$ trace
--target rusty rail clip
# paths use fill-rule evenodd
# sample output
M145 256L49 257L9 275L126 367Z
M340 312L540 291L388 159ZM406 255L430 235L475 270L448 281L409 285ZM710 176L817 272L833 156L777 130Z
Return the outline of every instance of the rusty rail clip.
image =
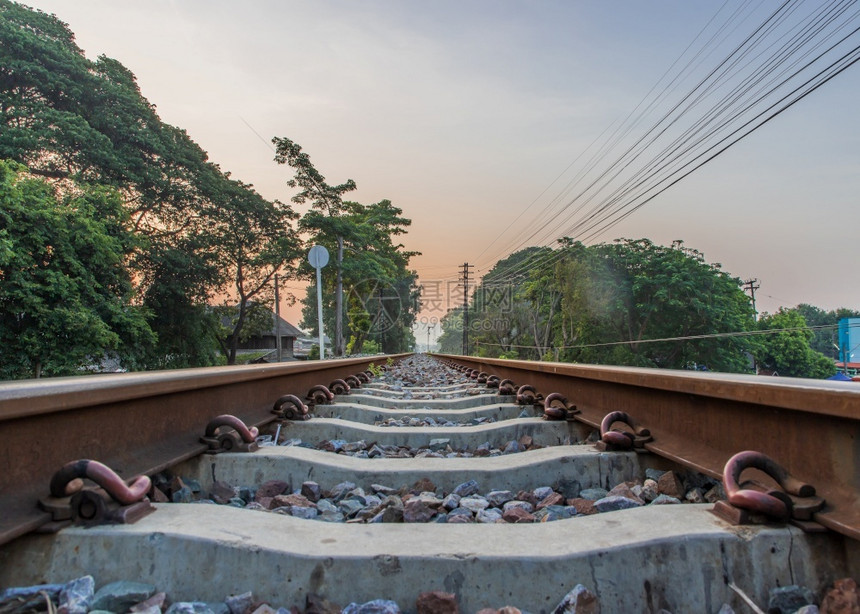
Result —
M606 415L601 422L600 433L600 440L595 445L600 451L616 451L636 449L642 449L645 443L653 441L649 429L641 427L636 427L632 418L629 414L621 411L613 411ZM629 426L631 430L612 429L613 425L620 422Z
M785 522L789 521L807 531L822 530L820 526L812 522L814 513L821 510L825 503L824 499L816 496L814 487L795 478L785 469L765 454L754 451L744 451L734 455L727 461L723 474L723 483L727 496L727 502L718 502L714 508L714 513L736 524L759 523L769 519ZM751 480L740 483L740 475L746 469L756 469L762 471L778 483L782 491Z
M325 385L316 385L309 390L305 398L310 401L314 405L322 405L331 403L334 399L334 395Z
M211 420L206 426L205 435L199 440L209 446L208 452L214 454L222 452L253 452L259 448L255 440L259 433L256 427L247 427L242 420L232 415L221 415ZM224 426L234 430L221 430Z
M271 411L281 419L294 420L306 420L310 419L309 408L295 395L289 394L280 397L276 400Z
M543 400L544 409L544 413L543 417L548 420L574 420L573 415L580 412L575 405L570 405L568 399L560 393L555 392L550 394Z
M328 388L333 394L338 395L348 395L351 389L349 385L342 379L336 379L330 383Z
M521 405L539 405L543 398L541 394L537 392L533 386L527 384L519 387L516 394L517 403Z
M348 375L344 380L350 389L357 389L361 388L362 381L358 377L357 375Z
M486 380L486 387L491 389L495 389L499 387L499 384L501 380L499 376L493 374L488 376Z
M50 484L50 496L40 499L39 506L51 514L53 520L40 528L40 532L54 532L73 523L88 525L105 524L131 524L155 510L147 496L151 486L151 479L144 475L136 476L127 482L106 465L89 459L83 459L67 463L53 475ZM94 481L97 487L85 487L84 478Z
M499 382L499 395L511 396L516 394L517 387L513 381L509 379L505 379Z

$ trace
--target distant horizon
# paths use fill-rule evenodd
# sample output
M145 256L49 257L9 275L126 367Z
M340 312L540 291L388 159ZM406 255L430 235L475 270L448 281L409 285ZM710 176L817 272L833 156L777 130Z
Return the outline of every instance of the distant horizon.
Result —
M563 199L577 161L602 134L625 119L715 15L716 6L676 1L650 3L548 2L537 6L516 1L420 4L413 2L248 3L155 1L135 5L98 1L41 0L24 4L55 14L74 31L77 43L91 59L103 54L119 61L136 75L142 92L165 122L184 129L222 167L272 200L290 201L290 168L274 164L270 138L283 135L299 143L331 184L353 179L359 187L349 198L367 204L389 198L414 223L401 239L407 249L423 252L412 263L421 283L456 281L461 263L470 262L478 279L540 224L540 213ZM759 313L808 302L823 309L860 308L860 288L851 269L860 236L860 132L853 104L860 88L860 72L856 65L590 243L646 237L664 246L679 238L734 277L760 280L756 301ZM282 316L299 327L302 307L281 303ZM765 7L737 26L737 33L751 29L772 9ZM305 283L291 280L287 286L300 300ZM543 217L560 230L565 215ZM716 63L720 50L700 68Z

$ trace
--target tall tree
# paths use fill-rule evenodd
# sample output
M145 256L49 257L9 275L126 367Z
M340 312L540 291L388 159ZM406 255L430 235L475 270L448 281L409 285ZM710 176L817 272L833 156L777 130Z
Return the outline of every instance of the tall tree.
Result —
M135 238L129 229L130 221L115 190L102 187L78 185L78 195L58 199L52 186L43 181L26 177L26 168L13 162L0 161L0 343L4 350L0 355L0 373L7 378L49 375L71 375L96 366L107 356L117 357L128 367L156 340L146 321L146 312L135 304L131 278L124 264L135 248Z
M714 337L710 336L747 330L753 325L751 306L740 288L740 281L721 271L719 265L706 263L702 254L677 242L670 247L657 246L647 239L623 240L588 247L566 240L554 253L547 248L523 250L497 265L483 280L474 300L480 352L490 356L517 351L522 357L668 368L705 367L716 370L739 372L748 370L747 341L740 337ZM501 281L508 286L492 290L497 297L511 297L503 307L483 298Z
M78 185L107 185L116 189L129 216L132 230L142 239L124 265L130 267L140 295L154 316L151 322L159 337L159 345L148 353L143 364L150 367L206 365L214 360L212 341L199 331L212 328L212 312L206 304L224 285L223 272L230 268L230 253L219 244L226 218L223 214L234 203L255 199L250 186L234 186L229 178L182 129L162 123L153 106L142 95L133 73L119 62L104 56L89 61L67 25L53 16L6 0L0 0L0 156L26 164L32 173L50 179L58 190L74 193ZM248 193L237 198L237 189Z
M311 203L312 210L302 219L302 230L314 232L312 239L317 242L322 235L334 238L336 279L335 286L335 311L334 354L341 357L344 353L343 318L343 294L342 271L344 238L351 233L351 227L348 221L344 219L343 195L356 189L356 183L351 179L342 184L333 186L326 183L325 178L312 164L308 155L302 151L301 146L287 138L272 138L276 148L275 161L279 164L286 164L295 170L294 178L287 182L290 187L302 189L291 200L299 204Z
M762 314L757 323L757 329L764 331L780 331L756 337L755 356L760 368L781 376L813 378L818 379L829 377L835 373L836 369L833 361L809 346L814 336L800 312L789 309L781 309L773 314Z
M368 205L347 201L338 220L345 229L343 247L348 254L342 263L342 282L345 292L346 318L344 322L349 342L346 348L349 353L362 353L365 340L372 340L388 353L410 350L414 342L411 331L417 311L417 299L416 274L408 268L409 260L418 253L405 250L402 244L393 242L393 238L405 233L411 221L402 216L402 211L387 200ZM315 285L314 292L306 297L303 313L303 326L316 330L317 323ZM312 209L299 225L313 230L322 227L322 215ZM329 297L336 295L336 285L329 280L324 294L326 306L331 304ZM337 316L328 308L325 312L324 325L331 331ZM328 247L332 242L331 236L318 235L319 242Z
M223 273L219 289L236 297L236 316L223 343L230 364L235 364L237 347L250 313L252 303L271 305L274 275L280 271L292 276L303 252L303 244L297 237L291 225L299 216L285 203L267 201L249 186L238 181L230 180L224 187L223 201L230 206L214 208L207 213L215 226L209 231L218 254L217 259Z

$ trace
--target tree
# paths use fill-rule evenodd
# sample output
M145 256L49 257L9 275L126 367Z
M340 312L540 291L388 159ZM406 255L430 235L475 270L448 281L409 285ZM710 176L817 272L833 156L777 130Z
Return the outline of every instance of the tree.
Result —
M336 356L342 356L344 352L343 326L343 307L342 270L344 237L350 234L351 227L348 221L344 219L343 194L356 189L356 183L351 179L340 185L332 186L325 182L325 178L312 164L308 155L302 151L301 146L287 138L274 137L273 142L276 147L275 161L279 164L287 164L295 170L294 178L286 183L293 188L300 187L301 191L293 197L292 201L302 205L310 200L312 209L302 220L301 230L316 232L311 238L317 241L323 236L334 238L336 245L335 269L336 271L334 352Z
M448 311L445 316L441 317L440 326L442 331L438 339L440 353L458 355L462 353L462 325L463 327L462 307L458 307Z
M542 288L540 281L532 280L533 268L528 265L542 261L553 253L549 248L530 247L519 251L498 262L483 278L475 290L469 308L470 348L479 356L497 357L514 355L540 359L544 353L537 347L542 339L541 334L545 332L547 306L542 304ZM462 326L462 319L451 321ZM458 354L462 352L462 345L455 350ZM443 319L443 332L447 321ZM457 335L462 338L462 328Z
M5 349L0 355L0 372L6 378L37 377L44 375L71 375L96 365L106 356L114 356L131 366L155 340L155 336L147 325L147 311L133 304L134 292L125 261L134 251L136 240L128 228L130 221L115 190L102 187L78 185L78 195L58 199L53 188L44 181L25 177L26 168L13 162L0 161L0 344Z
M362 353L364 343L370 339L387 353L408 351L414 343L412 328L417 312L417 275L408 268L409 261L417 252L405 251L403 245L394 243L391 238L405 233L411 221L402 217L402 211L387 200L369 205L346 201L338 221L345 230L342 245L348 255L341 263L341 278L345 293L346 317L344 323L348 336L347 353ZM336 296L336 281L324 277L324 326L331 331L336 321L336 309L331 309L332 296ZM312 330L317 330L316 289L313 283L304 302L302 325ZM320 214L310 210L299 225L308 228L319 228ZM319 235L317 241L327 247L331 244L331 236Z
M799 377L822 379L833 375L836 370L833 360L812 349L810 343L814 336L800 312L789 309L780 309L776 314L762 314L757 323L757 329L764 331L780 331L758 336L754 353L759 367L780 376Z
M212 326L213 314L206 304L223 284L221 272L229 267L213 233L223 222L222 211L229 209L236 191L229 178L182 129L162 123L153 106L142 95L133 73L119 62L101 55L93 62L84 55L67 25L53 16L4 0L0 0L0 158L11 158L28 166L31 173L51 180L59 194L89 185L112 186L120 196L138 240L134 253L123 261L138 287L138 293L155 316L151 322L159 337L159 345L148 352L142 364L158 367L208 365L214 360L212 337L199 334Z
M834 360L840 360L837 328L840 318L855 318L860 317L860 311L843 308L827 311L809 304L802 303L791 309L802 315L808 327L818 327L812 330L813 337L810 341L810 348Z
M742 372L747 369L746 351L749 346L743 337L709 337L718 334L744 331L752 327L753 315L748 299L741 290L741 281L721 271L719 265L706 263L703 254L676 241L671 247L658 246L646 239L632 240L627 239L596 246L596 252L606 263L610 277L619 285L619 292L613 293L610 323L618 340L631 341L622 350L615 348L609 352L629 352L631 361L635 364L665 368L684 368L702 365L712 370ZM654 343L650 339L679 338L672 341Z
M274 275L282 271L291 275L303 253L303 244L293 230L292 223L298 216L289 206L278 201L266 201L248 185L230 179L224 186L224 193L219 200L230 206L220 207L216 204L207 213L214 226L209 232L217 252L217 260L222 271L219 290L236 297L236 316L230 323L228 335L218 337L226 354L228 364L235 364L237 345L243 334L243 329L251 313L252 304L271 305Z
M218 364L219 338L226 338L227 334L221 332L218 316L208 305L210 289L216 286L222 274L205 234L176 237L172 242L158 241L146 251L147 265L143 273L150 277L141 281L144 289L143 303L151 314L150 325L157 334L159 342L145 357L145 367L158 369L200 367Z
M740 280L721 271L718 265L706 263L702 254L676 241L671 247L657 246L647 239L623 240L589 247L564 239L558 249L530 248L509 256L484 277L472 303L476 316L476 335L482 355L496 356L514 351L529 358L667 368L706 368L740 373L748 369L748 342L742 337L712 335L745 331L753 325L752 309L740 286Z

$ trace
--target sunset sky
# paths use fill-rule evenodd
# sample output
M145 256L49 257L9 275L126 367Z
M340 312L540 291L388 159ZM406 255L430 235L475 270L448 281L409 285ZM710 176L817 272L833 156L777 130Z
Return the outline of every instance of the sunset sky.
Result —
M563 233L574 207L557 209L577 191L565 188L603 139L630 114L690 46L710 52L666 98L665 106L681 96L778 5L769 2L747 11L726 32L721 46L706 47L700 33L747 4L679 1L367 1L201 1L42 0L24 3L54 14L68 23L89 58L103 54L119 60L137 76L142 92L166 122L184 128L223 168L271 199L289 200L291 169L274 164L270 138L283 135L299 143L331 184L354 178L359 188L349 198L366 204L388 198L414 222L403 243L424 254L413 261L423 283L455 281L461 263L474 263L479 277L530 234L539 219L557 219L533 244L546 244ZM679 238L735 277L758 278L757 309L767 311L804 302L826 308L860 308L860 120L857 113L860 68L857 64L591 242L644 237L665 245ZM637 129L641 134L657 121L660 112L644 117ZM286 317L297 324L299 310L292 308ZM445 311L425 311L424 317L441 317Z

